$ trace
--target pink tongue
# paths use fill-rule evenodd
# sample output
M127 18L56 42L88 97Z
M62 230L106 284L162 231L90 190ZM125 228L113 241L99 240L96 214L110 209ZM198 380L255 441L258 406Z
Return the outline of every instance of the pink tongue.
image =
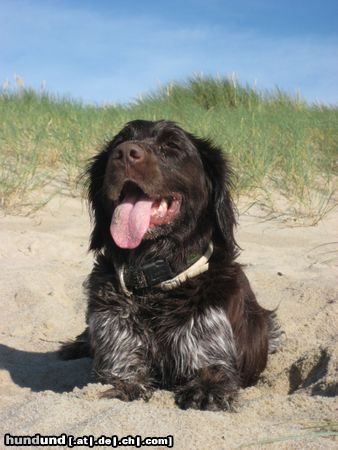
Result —
M115 242L119 247L131 249L136 248L141 242L145 233L148 229L150 222L151 208L153 202L146 196L139 197L131 196L127 196L115 209L112 218L110 229L111 234Z

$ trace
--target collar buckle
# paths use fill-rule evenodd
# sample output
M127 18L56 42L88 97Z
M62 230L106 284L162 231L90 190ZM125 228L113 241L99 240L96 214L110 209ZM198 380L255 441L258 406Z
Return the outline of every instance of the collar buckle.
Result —
M142 266L141 270L137 270L131 274L130 278L130 282L133 287L137 289L141 289L151 287L156 285L160 283L173 277L174 275L170 266L168 262L164 260L157 260L146 264Z
M161 283L166 280L173 277L174 275L168 262L163 259L158 260L144 265L142 269L145 277L147 281L148 286L154 286L157 284Z

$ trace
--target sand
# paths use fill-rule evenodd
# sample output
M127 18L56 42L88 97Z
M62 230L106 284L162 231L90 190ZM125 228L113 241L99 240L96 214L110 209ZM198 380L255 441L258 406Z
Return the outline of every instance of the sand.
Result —
M333 211L315 227L293 227L280 221L263 221L257 208L241 215L236 236L243 250L239 259L246 267L247 274L261 304L270 308L278 307L279 320L285 333L283 345L278 352L270 357L269 363L257 386L241 391L236 413L191 411L177 409L171 392L157 391L149 402L137 401L131 403L97 398L99 393L106 388L90 381L91 360L59 361L56 354L59 342L75 336L84 328L85 299L82 290L82 284L92 265L92 256L86 252L90 226L86 205L76 198L56 197L43 209L28 217L6 215L0 219L1 292L0 343L0 432L15 435L45 435L102 436L173 436L175 449L225 449L246 448L317 449L338 447L337 437L324 435L333 428L329 424L336 419L337 350L335 345L337 330L337 291L336 287L338 243L337 233L338 213Z

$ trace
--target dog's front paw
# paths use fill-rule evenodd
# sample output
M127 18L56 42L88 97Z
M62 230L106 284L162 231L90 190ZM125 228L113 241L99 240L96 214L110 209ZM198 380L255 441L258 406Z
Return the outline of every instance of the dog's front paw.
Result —
M216 411L232 410L232 403L233 399L229 397L227 398L225 391L222 387L218 386L208 387L202 385L198 382L193 382L179 388L176 392L175 400L177 405L182 409L186 409L190 408L203 410Z
M115 398L126 402L135 400L140 399L147 401L151 398L153 391L150 389L139 383L135 383L127 382L122 380L118 380L113 383L111 388L101 393L100 396L102 398Z
M177 388L176 391L175 401L180 408L185 409L191 408L205 410L216 411L223 410L234 411L234 402L237 396L239 384L237 378L233 375L230 377L223 367L215 365L203 368L198 371L195 378L190 381L186 384Z

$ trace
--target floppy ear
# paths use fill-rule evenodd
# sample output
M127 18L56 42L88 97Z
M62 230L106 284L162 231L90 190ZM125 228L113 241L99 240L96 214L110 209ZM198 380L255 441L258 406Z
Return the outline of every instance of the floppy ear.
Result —
M103 199L103 182L109 154L109 143L100 153L96 155L90 160L86 173L88 181L88 199L90 207L91 217L93 224L93 228L91 236L89 250L98 251L104 246L106 240L107 230L109 230L110 223L110 219L104 206Z
M212 205L212 209L215 223L214 236L215 241L220 241L225 244L228 255L233 258L237 255L238 246L234 237L234 228L236 224L235 211L230 192L232 185L231 179L232 171L228 162L222 151L207 140L194 138L193 141L200 154L204 169L211 187Z

